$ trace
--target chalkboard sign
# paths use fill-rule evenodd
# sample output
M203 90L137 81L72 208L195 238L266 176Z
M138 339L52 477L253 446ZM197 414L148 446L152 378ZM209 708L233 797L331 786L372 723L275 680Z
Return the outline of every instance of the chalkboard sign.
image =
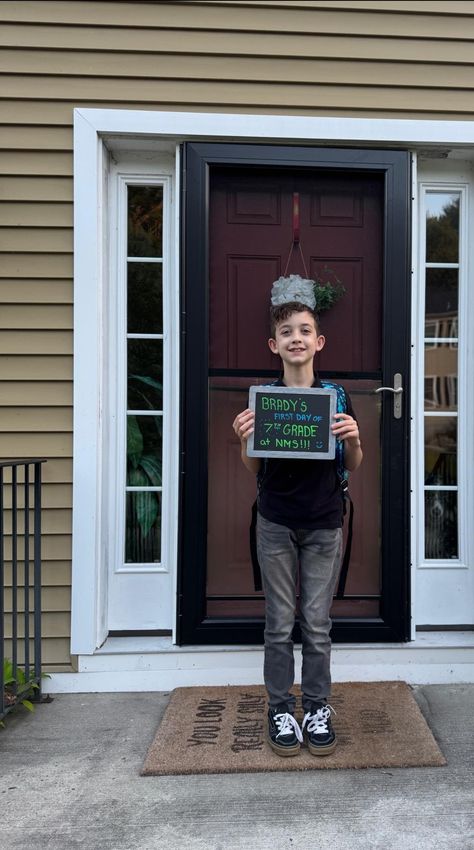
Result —
M276 457L326 459L335 459L335 438L330 429L336 409L337 401L337 392L333 389L311 388L296 388L276 386L252 386L249 391L249 406L255 413L255 428L247 443L247 455L258 457Z

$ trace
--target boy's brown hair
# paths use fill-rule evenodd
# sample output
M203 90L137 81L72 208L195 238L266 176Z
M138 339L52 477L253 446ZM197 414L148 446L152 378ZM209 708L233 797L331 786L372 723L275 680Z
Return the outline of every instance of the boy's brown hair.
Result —
M289 302L287 303L270 307L270 332L271 338L275 339L276 329L277 325L286 320L294 313L299 312L307 312L313 317L317 335L320 336L320 326L319 315L308 306L300 302Z

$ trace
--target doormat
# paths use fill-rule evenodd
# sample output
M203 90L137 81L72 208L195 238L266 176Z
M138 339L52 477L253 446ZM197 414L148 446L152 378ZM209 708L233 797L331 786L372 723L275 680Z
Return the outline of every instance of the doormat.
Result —
M189 687L175 689L147 755L141 772L143 776L308 770L313 769L344 768L443 766L446 762L407 684L389 681L372 683L338 683L333 685L330 702L336 713L332 719L339 744L333 754L325 757L315 757L303 746L297 756L283 758L274 753L266 741L267 727L267 700L264 686ZM302 724L301 702L297 700L296 718ZM300 689L295 687L294 692L300 698Z

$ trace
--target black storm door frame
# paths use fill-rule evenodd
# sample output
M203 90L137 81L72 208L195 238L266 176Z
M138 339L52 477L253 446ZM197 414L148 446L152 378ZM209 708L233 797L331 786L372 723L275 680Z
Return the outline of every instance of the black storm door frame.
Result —
M382 383L392 387L395 372L403 375L403 416L399 420L392 417L392 394L384 400L381 429L383 479L382 484L382 598L379 618L333 620L332 638L334 642L384 642L408 640L410 619L409 490L410 242L410 157L407 151L216 143L185 143L182 149L182 212L181 413L180 445L181 457L178 572L178 620L177 639L179 644L263 644L263 619L212 619L206 616L208 442L208 416L209 176L213 166L292 168L342 172L377 173L384 178L383 339ZM300 639L298 626L294 638Z

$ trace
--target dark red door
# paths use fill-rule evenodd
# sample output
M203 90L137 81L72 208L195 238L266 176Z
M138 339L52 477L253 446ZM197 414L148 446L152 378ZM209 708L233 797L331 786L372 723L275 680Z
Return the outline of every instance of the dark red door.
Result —
M324 151L328 167L308 167L312 151L283 149L288 159L306 158L305 169L281 163L268 167L274 153L267 148L241 146L193 145L188 159L186 321L184 420L184 462L181 569L181 641L253 642L263 628L263 598L254 589L249 547L249 526L257 483L240 461L240 447L231 427L235 414L246 406L249 385L268 382L278 375L280 364L267 347L271 283L285 272L341 281L346 293L322 318L322 331L328 340L317 364L320 374L343 384L350 393L358 417L364 449L364 463L349 481L355 512L351 562L344 600L334 602L332 615L343 640L355 623L369 625L363 638L388 639L406 634L408 557L406 499L407 413L396 423L388 400L374 390L393 381L392 372L404 372L407 366L408 305L406 225L407 158L397 152L374 152L375 167L354 168L354 152L332 152L338 167L330 167L331 152ZM300 250L294 246L295 192L298 196ZM237 166L224 164L226 149ZM261 167L244 165L251 158ZM397 208L402 218L393 224Z
M307 271L312 278L326 274L329 279L339 279L347 290L344 298L324 316L324 332L328 339L320 358L320 368L327 371L372 372L381 370L382 229L383 183L381 177L337 174L310 177L298 174L289 176L277 171L250 175L223 168L212 175L210 186L210 302L209 364L211 369L276 369L275 359L267 347L269 298L272 282L283 273L289 259L288 273L294 272L306 276L303 261L297 248L291 251L293 236L293 192L299 193L300 243Z
M207 567L207 613L212 616L251 616L263 612L253 588L248 539L251 506L255 498L255 480L240 462L240 447L230 427L234 417L246 404L248 385L265 379L268 370L279 369L279 360L268 350L268 318L271 284L285 271L340 281L347 292L321 319L327 343L319 359L319 370L332 376L343 373L342 382L351 392L363 435L365 458L363 468L352 476L351 491L357 507L351 567L347 586L348 600L336 603L333 612L350 616L378 614L380 593L379 464L379 425L378 398L372 394L381 371L382 233L383 187L382 177L340 174L312 175L271 171L256 174L223 168L212 175L210 185L210 244L209 357L210 377L208 554ZM292 241L298 223L301 251Z

